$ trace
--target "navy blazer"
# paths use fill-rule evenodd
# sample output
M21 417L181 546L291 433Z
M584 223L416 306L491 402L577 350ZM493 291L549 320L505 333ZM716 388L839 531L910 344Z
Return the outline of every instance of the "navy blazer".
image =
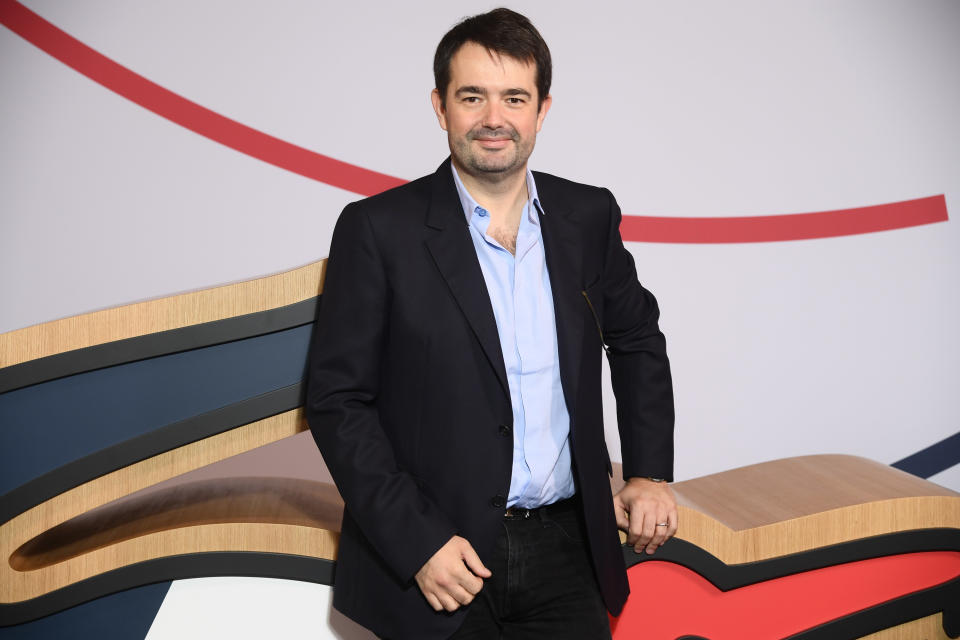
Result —
M510 483L513 443L510 395L492 307L447 159L434 174L345 207L334 231L311 355L306 410L309 426L346 505L339 546L333 606L379 635L394 638L445 638L457 630L465 611L435 613L413 580L417 571L454 534L466 537L486 564L498 534ZM624 475L672 478L674 413L671 377L655 298L638 283L633 258L620 241L620 210L609 191L534 172L542 207L541 226L554 300L562 386L571 421L570 436L575 480L587 523L589 547L605 603L614 615L621 610L629 590L613 511L609 477L611 467L603 430L600 357L606 343L620 431Z

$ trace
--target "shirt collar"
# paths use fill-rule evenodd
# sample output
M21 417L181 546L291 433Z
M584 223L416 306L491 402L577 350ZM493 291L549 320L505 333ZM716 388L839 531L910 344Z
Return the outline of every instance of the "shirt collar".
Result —
M526 176L528 196L528 201L526 205L527 213L529 221L533 224L539 226L539 221L538 212L545 213L539 200L536 184L531 170L528 167ZM478 207L482 208L470 194L462 182L458 172L453 163L450 163L454 180L467 223L469 224L475 211Z

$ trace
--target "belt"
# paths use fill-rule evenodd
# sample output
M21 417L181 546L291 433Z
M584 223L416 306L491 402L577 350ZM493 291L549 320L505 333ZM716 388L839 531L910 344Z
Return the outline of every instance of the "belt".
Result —
M544 515L552 515L563 512L576 511L579 505L579 495L574 495L573 497L558 501L554 503L533 508L526 508L513 506L507 509L504 515L504 520L538 518Z

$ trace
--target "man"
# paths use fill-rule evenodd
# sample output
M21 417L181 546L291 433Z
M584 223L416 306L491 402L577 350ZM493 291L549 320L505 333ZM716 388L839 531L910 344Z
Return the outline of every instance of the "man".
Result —
M617 525L637 551L652 552L676 531L677 515L671 491L673 408L671 380L655 299L637 281L633 261L619 237L620 212L609 191L527 171L527 161L550 106L551 54L528 19L504 8L464 20L444 36L436 52L433 105L441 127L447 132L451 156L434 174L344 208L335 230L312 354L306 410L311 429L345 502L333 606L381 636L392 638L610 638L606 611L620 612L628 592ZM600 353L607 350L618 413L626 487L612 498L602 420Z

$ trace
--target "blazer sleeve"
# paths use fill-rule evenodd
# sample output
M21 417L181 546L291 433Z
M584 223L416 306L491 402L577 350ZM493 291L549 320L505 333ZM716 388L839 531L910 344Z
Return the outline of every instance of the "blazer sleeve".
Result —
M673 480L673 457L674 405L672 381L664 336L658 325L659 309L655 297L639 283L632 255L624 247L619 230L621 211L612 194L607 190L609 201L609 223L603 278L603 336L608 348L607 355L610 366L612 386L616 399L624 478L643 476Z
M402 583L409 581L433 554L457 532L443 512L421 492L413 478L398 467L391 442L381 425L377 405L381 376L381 363L390 308L390 285L369 217L357 202L347 206L336 223L327 264L324 287L311 350L305 413L312 433L352 519Z

